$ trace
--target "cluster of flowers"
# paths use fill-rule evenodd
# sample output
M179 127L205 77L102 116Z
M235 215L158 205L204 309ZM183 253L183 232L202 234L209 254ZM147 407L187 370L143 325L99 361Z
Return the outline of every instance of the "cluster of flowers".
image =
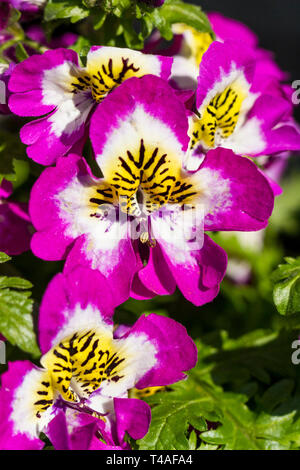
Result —
M22 239L18 253L29 247L29 221L36 230L30 241L31 252L45 260L66 260L63 273L56 276L49 285L42 301L39 318L39 341L42 353L41 369L26 361L12 363L2 378L0 397L0 442L2 448L39 449L44 445L38 436L44 432L57 449L126 449L125 432L135 439L143 438L149 427L150 409L144 401L129 397L137 389L166 386L184 378L184 372L195 366L197 355L195 345L183 327L173 320L156 315L143 316L131 327L120 326L114 329L112 319L114 308L129 298L146 299L173 293L177 286L187 300L198 306L214 300L228 265L226 253L204 231L257 231L266 227L280 188L267 172L269 162L286 161L286 152L300 151L300 134L294 121L290 88L282 84L285 77L267 52L258 48L256 37L242 25L215 14L209 16L218 40L183 25L174 26L175 40L171 49L161 49L161 37L153 36L143 53L114 47L91 46L85 66L80 63L77 53L65 47L48 48L43 54L34 54L8 71L9 110L17 116L37 117L23 126L20 133L29 158L47 167L35 183L30 196L28 218L17 205L3 200L9 196L5 181L1 189L3 224L1 240L6 252L15 254L16 239ZM94 175L82 153L88 139L101 177ZM264 165L255 164L256 157L264 157Z

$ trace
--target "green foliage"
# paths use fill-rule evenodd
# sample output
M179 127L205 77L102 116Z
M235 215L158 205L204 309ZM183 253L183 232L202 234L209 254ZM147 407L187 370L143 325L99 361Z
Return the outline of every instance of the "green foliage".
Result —
M16 133L10 132L4 129L0 129L0 185L4 177L8 181L12 181L14 185L19 186L27 179L29 172L29 164L26 155L24 145L20 142L19 137Z
M159 8L154 8L143 2L138 0L103 0L100 2L96 0L73 0L68 2L60 0L50 0L45 7L44 18L46 22L65 20L75 23L88 17L88 21L92 24L94 30L99 31L98 43L105 44L113 46L126 46L132 48L139 49L143 48L145 39L150 35L153 29L157 28L165 39L169 40L173 38L172 27L173 23L184 23L195 28L199 31L213 33L208 19L199 6L189 4L179 0L166 0L164 4Z
M278 310L281 315L290 315L296 313L300 313L300 256L296 259L285 257L286 264L281 264L273 274L272 278L274 283L274 289L273 296L274 302Z
M198 308L186 301L178 290L174 295L143 301L130 299L116 310L115 322L121 324L133 324L141 314L153 312L175 319L184 324L198 346L198 363L186 381L173 385L146 399L152 409L152 420L149 432L141 441L129 441L135 449L166 450L217 450L300 449L299 393L300 389L299 368L291 363L292 345L299 337L300 323L300 258L295 258L298 254L300 219L300 173L296 162L283 184L283 195L276 198L275 209L268 228L255 243L236 234L208 234L227 251L230 261L228 273L214 302ZM165 40L172 40L172 24L184 23L201 32L213 34L208 19L199 6L178 0L166 0L163 6L154 9L140 0L49 0L46 5L42 24L48 41L56 31L71 29L78 34L78 40L71 48L77 52L84 67L90 46L96 44L141 49L153 30L157 29ZM37 258L30 251L13 259L0 252L1 273L0 280L0 332L8 339L7 349L9 360L23 359L28 352L35 360L39 355L33 324L33 306L40 301L50 280L63 269L63 263L46 262ZM15 200L28 201L32 185L43 169L29 160L19 138L19 121L8 118L0 128L0 184L3 178L13 182ZM45 45L29 40L19 21L22 15L16 10L12 10L7 29L12 38L0 47L0 62L9 62L5 54L10 47L14 47L17 61L26 60L28 47L39 53L45 50ZM243 282L234 273L234 263L248 273ZM52 449L51 443L43 436L47 449ZM286 263L279 265L284 256Z
M80 0L67 0L63 1L59 0L49 0L45 8L44 13L44 17L45 21L51 21L61 19L70 19L71 23L76 23L76 22L85 18L89 15L89 9L85 8Z
M291 352L291 342L295 335L282 332L273 333L259 330L236 340L230 339L226 333L210 335L198 342L199 360L197 366L189 375L188 380L174 385L166 391L160 392L147 399L152 408L152 420L149 433L137 443L142 450L178 450L191 449L203 450L207 448L230 450L264 450L293 449L300 444L300 419L298 415L299 385L299 373L296 367L292 366L289 356Z
M0 276L0 331L11 344L17 346L24 351L31 354L36 357L40 355L33 329L32 313L33 305L33 300L30 298L31 294L28 290L33 286L29 281L16 277ZM10 260L11 258L0 252L0 263L4 263Z
M167 0L160 9L156 10L161 18L163 19L166 25L161 31L161 32L167 40L172 38L171 25L177 23L183 23L196 29L197 31L210 33L213 37L212 29L207 17L203 12L199 6L186 3L180 0ZM160 28L156 24L156 27Z

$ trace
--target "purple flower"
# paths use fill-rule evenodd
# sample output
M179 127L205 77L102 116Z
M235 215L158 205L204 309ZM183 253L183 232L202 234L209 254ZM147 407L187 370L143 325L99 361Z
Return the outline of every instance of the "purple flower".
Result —
M219 13L215 12L210 12L208 16L218 41L236 40L242 42L253 50L256 64L256 74L266 77L273 77L280 81L287 79L287 74L280 69L273 57L272 53L259 47L259 40L255 33L243 23L233 19L225 17Z
M189 133L191 140L190 150L193 155L202 154L213 148L222 147L231 149L237 154L250 156L269 155L287 151L296 151L300 149L300 134L296 128L292 119L293 105L276 85L267 92L262 89L257 74L254 78L255 66L252 50L240 42L229 40L223 43L214 42L204 55L200 65L196 98L196 105L198 114L191 115Z
M0 251L4 252L9 255L17 255L22 253L30 248L30 241L32 234L32 226L27 212L28 208L27 204L23 203L11 202L6 200L12 193L12 186L10 182L3 180L0 186Z
M142 76L149 73L160 76L166 80L169 76L173 59L164 57L145 55L140 52L112 47L92 47L87 57L87 64L85 68L79 66L77 53L67 49L58 49L46 52L42 55L32 56L16 66L9 83L9 90L14 93L11 97L9 103L10 108L15 114L23 116L44 116L27 124L21 129L21 141L29 146L27 150L29 157L41 164L48 165L55 163L58 157L73 151L81 152L82 147L86 138L91 115L102 103L108 94L125 80L133 76Z
M197 349L183 326L171 319L153 314L143 316L121 336L114 337L112 320L114 302L108 285L103 276L96 271L80 268L67 275L58 274L50 283L41 304L39 320L39 341L42 353L40 368L27 361L10 362L8 371L2 375L2 388L0 392L0 449L39 449L44 447L38 436L42 431L49 437L56 449L126 449L125 431L135 439L141 438L147 433L151 417L150 407L141 400L127 398L128 391L134 387L138 389L155 386L169 385L185 378L184 372L194 367L197 360Z
M71 270L77 265L86 265L100 271L109 281L117 303L122 303L130 294L138 299L173 293L177 285L185 297L198 306L215 299L226 268L226 253L205 234L203 230L258 230L266 226L273 207L274 197L267 180L249 159L235 155L231 150L219 149L209 152L196 172L186 171L184 166L189 139L187 134L188 121L183 104L171 87L162 79L152 76L129 79L109 95L93 115L90 133L97 162L104 178L95 178L83 158L73 154L58 160L56 167L46 169L33 187L30 199L30 213L37 232L33 237L31 246L35 255L48 260L66 259L65 272Z

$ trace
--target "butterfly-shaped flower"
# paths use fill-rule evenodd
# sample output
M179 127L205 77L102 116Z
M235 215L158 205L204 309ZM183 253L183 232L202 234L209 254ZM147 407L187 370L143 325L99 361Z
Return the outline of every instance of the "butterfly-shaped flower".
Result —
M197 349L183 326L171 319L154 314L140 317L134 325L115 335L112 320L114 302L109 286L101 274L86 268L79 268L66 276L59 273L50 283L41 304L39 320L39 342L43 356L38 367L28 361L10 362L8 371L2 375L2 388L0 392L0 449L41 449L44 444L39 438L41 431L48 435L56 449L77 449L128 448L124 438L126 430L135 439L142 438L147 432L151 417L150 408L143 400L128 397L128 389L169 385L185 378L184 372L194 367L197 360Z
M77 53L71 50L62 48L48 51L41 55L32 56L16 66L9 83L9 89L14 94L10 97L9 105L12 112L21 116L43 116L23 126L20 135L22 142L29 146L27 150L28 156L39 163L46 165L54 164L58 157L66 154L72 150L80 152L86 139L91 115L101 104L111 91L120 85L127 79L134 76L140 77L146 74L154 74L168 80L172 63L172 58L149 55L123 48L93 46L88 53L86 68L79 65ZM118 113L118 107L112 113Z
M140 79L132 78L108 96L102 106L94 114L91 125L91 138L97 162L104 178L95 178L82 157L71 155L58 161L56 167L46 169L33 187L30 200L30 213L37 232L33 237L31 248L38 257L50 260L66 259L65 272L79 265L86 265L99 270L110 282L117 303L123 303L130 294L140 299L173 293L177 285L187 299L199 306L210 301L217 295L226 267L226 253L204 234L204 230L258 230L265 227L273 208L274 196L266 179L249 159L234 155L231 151L220 149L209 152L197 172L186 172L184 165L189 139L187 134L188 122L184 106L170 86L159 77L147 76Z

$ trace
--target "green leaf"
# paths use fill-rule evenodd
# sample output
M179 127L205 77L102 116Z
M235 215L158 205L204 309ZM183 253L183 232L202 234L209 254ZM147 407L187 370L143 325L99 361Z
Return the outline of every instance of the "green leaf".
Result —
M33 307L33 301L30 297L32 293L25 291L33 286L30 282L17 277L0 276L0 331L11 344L17 346L24 351L29 353L36 357L41 354L37 345L33 327L32 313ZM11 258L3 253L0 253L0 264L10 260Z
M90 40L82 36L80 36L77 40L75 44L70 47L73 50L78 53L79 57L85 67L86 58L91 46L91 44Z
M226 333L207 335L202 341L198 340L198 363L195 369L191 371L188 380L176 384L145 399L152 407L152 420L148 434L136 443L141 450L213 450L217 449L240 450L293 449L300 443L300 419L298 419L299 395L297 391L300 383L298 369L291 365L290 356L290 347L293 336L285 332L273 332L258 330L237 339L230 339ZM293 379L284 378L268 386L265 381L265 374L270 379L270 372L277 376L293 376ZM247 373L240 377L240 371L244 369ZM226 384L226 391L221 384Z
M3 263L7 262L12 259L10 258L12 257L10 257L6 254L2 252L0 252L0 264Z
M140 450L185 450L189 448L189 442L186 434L188 427L192 422L195 416L200 414L208 420L216 418L213 408L213 404L207 395L199 396L194 389L192 382L190 380L186 386L178 385L174 387L176 391L170 392L160 393L152 399L147 399L150 404L154 402L156 406L152 409L152 418L149 432L142 440L138 441Z
M24 279L17 277L0 276L0 289L7 288L22 289L20 290L26 289L24 290L32 288L32 284L28 281Z
M33 302L30 298L30 292L20 292L7 289L0 289L0 331L12 345L16 345L22 350L31 354L36 357L40 354L33 329L32 312L33 306Z
M29 56L24 47L22 43L20 42L19 42L16 47L15 50L16 57L19 63L20 62L21 62L29 57Z
M104 11L99 11L94 19L94 28L95 30L99 30L103 25L106 19L107 15Z
M65 1L57 0L53 0L48 2L45 8L44 13L44 17L45 21L51 21L59 19L65 19L69 18L72 23L79 21L89 16L89 10L84 7L83 6L80 0L71 0Z
M278 269L273 274L272 278L274 283L273 298L278 311L282 315L291 315L300 312L300 257L295 259L291 258L285 258L286 264L279 265Z
M167 23L171 25L177 23L184 23L196 29L197 31L210 33L213 37L213 32L209 21L206 15L202 10L200 6L185 3L180 0L167 0L162 6L162 7L156 10L162 18L164 18Z
M26 154L25 146L21 142L16 133L11 133L5 130L0 129L0 184L4 178L14 183L18 186L28 177L29 173L29 167L28 158Z

